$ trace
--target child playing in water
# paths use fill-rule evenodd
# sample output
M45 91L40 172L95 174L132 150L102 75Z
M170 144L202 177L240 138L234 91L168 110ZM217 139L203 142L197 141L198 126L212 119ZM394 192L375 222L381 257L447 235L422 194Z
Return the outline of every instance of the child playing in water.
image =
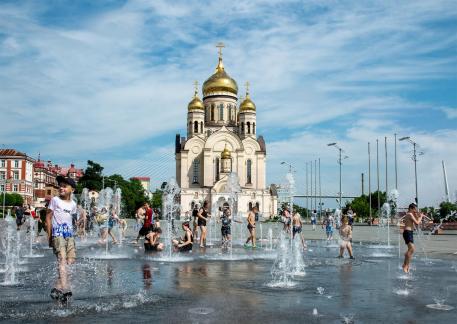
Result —
M54 254L56 255L58 263L58 278L54 288L51 291L51 298L65 302L72 294L67 279L67 265L74 263L76 255L75 248L75 243L73 235L72 218L72 214L76 213L76 203L70 198L77 185L73 179L59 176L56 179L59 186L59 196L53 197L50 202L47 211L46 220L46 224L49 246L53 248Z
M408 212L405 216L403 220L405 227L403 232L403 236L406 246L407 244L408 249L405 254L404 262L402 268L405 273L409 273L410 263L415 249L413 236L413 232L415 225L420 225L422 220L423 214L417 211L417 206L413 203L411 203L408 208Z
M292 226L293 239L294 239L296 234L299 234L303 248L304 249L306 249L306 245L302 232L302 224L301 215L297 212L296 212L293 217L292 220Z
M183 238L179 238L178 240L174 239L172 241L173 246L175 251L182 252L187 252L192 250L193 242L193 236L192 232L190 228L189 222L185 222L183 223L182 224L182 228L185 232Z
M354 259L352 251L352 246L351 242L352 238L352 230L350 225L349 224L349 220L347 216L343 216L342 221L342 225L339 230L340 238L341 238L340 245L340 250L338 258L343 258L344 250L347 249L350 259Z

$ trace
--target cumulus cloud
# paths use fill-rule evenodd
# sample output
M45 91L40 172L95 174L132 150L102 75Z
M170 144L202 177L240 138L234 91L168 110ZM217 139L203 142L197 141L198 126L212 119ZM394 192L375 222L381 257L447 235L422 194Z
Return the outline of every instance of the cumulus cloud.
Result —
M453 22L457 17L457 9L453 1L389 2L372 3L369 7L363 2L305 1L227 1L207 2L134 0L120 3L108 2L90 11L76 5L65 11L45 2L0 5L0 109L2 122L0 137L6 145L16 147L35 155L39 152L56 160L98 160L107 166L107 170L121 172L129 176L136 172L165 178L174 174L173 141L175 133L185 131L186 106L192 95L192 82L197 79L201 84L212 72L217 61L215 43L222 40L227 44L223 57L228 73L238 81L240 95L244 95L243 84L250 80L252 96L258 108L258 130L267 137L269 160L268 178L278 182L283 171L274 164L283 157L298 151L297 162L320 156L326 161L336 160L333 152L324 146L330 141L338 141L349 148L354 176L352 191L357 192L357 174L363 172L366 143L396 132L415 136L434 152L423 156L425 160L447 155L450 147L440 144L450 142L455 133L440 118L444 112L449 120L455 119L455 108L436 110L437 106L455 106L455 97L439 91L436 84L452 88L457 60L454 53L457 38ZM455 177L455 162L449 161L449 177ZM406 131L401 125L406 118L411 122ZM423 126L423 114L428 114L428 126ZM324 178L331 184L334 176L329 170L329 178ZM440 171L433 169L437 185ZM291 147L296 142L300 148Z

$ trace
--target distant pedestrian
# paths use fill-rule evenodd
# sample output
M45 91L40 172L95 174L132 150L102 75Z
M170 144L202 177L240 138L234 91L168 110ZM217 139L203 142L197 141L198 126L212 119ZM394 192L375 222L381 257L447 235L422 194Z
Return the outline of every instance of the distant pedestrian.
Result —
M317 219L317 215L316 210L312 210L314 211L311 214L311 222L313 231L317 230L316 229Z

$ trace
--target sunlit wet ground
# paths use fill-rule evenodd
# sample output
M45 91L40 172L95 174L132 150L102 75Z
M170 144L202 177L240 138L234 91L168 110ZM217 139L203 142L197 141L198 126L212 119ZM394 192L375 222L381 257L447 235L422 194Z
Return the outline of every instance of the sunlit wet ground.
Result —
M171 323L226 323L230 322L249 323L305 323L339 323L344 322L371 323L375 322L454 323L457 316L456 308L447 310L432 305L456 307L457 285L457 258L435 258L433 253L424 254L418 251L418 257L414 259L411 274L407 275L400 271L401 261L398 257L397 241L393 241L391 249L382 242L354 241L355 260L337 259L338 246L336 241L310 240L304 258L306 264L305 275L295 277L293 288L272 288L270 271L276 255L275 249L270 251L267 236L268 225L264 224L264 240L258 243L261 248L255 250L242 248L240 235L232 252L220 250L217 234L213 238L212 247L204 249L195 248L192 253L176 256L170 260L167 253L146 255L141 247L126 242L121 246L110 246L107 253L104 246L97 245L95 236L86 242L78 242L78 262L72 267L71 280L74 297L69 306L61 308L50 299L49 292L55 279L55 260L51 250L41 243L34 245L35 253L45 256L36 258L22 258L16 286L0 286L0 319L9 322L33 321L38 322L61 321L67 323L98 322L144 322L149 321ZM274 225L275 238L281 227ZM130 232L128 242L134 234ZM0 272L0 283L4 276Z

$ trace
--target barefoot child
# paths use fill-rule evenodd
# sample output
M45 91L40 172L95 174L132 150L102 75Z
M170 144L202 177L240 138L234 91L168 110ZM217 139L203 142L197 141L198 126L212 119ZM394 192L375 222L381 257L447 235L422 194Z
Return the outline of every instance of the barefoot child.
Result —
M179 240L173 239L172 242L175 251L180 252L188 252L192 250L193 242L193 236L192 232L190 228L189 222L183 222L182 224L182 228L185 232L184 236L183 237L178 239Z
M402 268L405 273L409 273L410 263L415 249L413 236L413 232L415 225L419 225L421 223L423 215L417 211L417 206L413 203L411 203L408 208L408 212L404 217L403 221L405 225L403 233L403 237L406 245L407 245L408 249L405 254L404 262Z
M255 230L256 226L255 221L255 213L259 212L258 211L258 207L254 206L251 211L249 211L247 219L248 224L247 227L249 232L249 236L246 241L246 242L243 247L248 247L248 244L251 240L252 244L252 248L256 248L256 241Z
M292 225L293 239L295 239L295 235L298 234L299 234L303 248L304 249L306 249L306 245L302 232L302 224L301 215L297 212L296 212L293 217L292 220Z
M352 230L350 225L349 224L349 220L347 216L343 216L342 221L343 225L340 227L339 232L341 240L340 243L340 247L339 258L343 258L344 250L347 249L350 259L354 259L352 251L352 246L351 242L352 238Z
M67 278L67 265L74 263L76 255L75 250L75 243L73 235L72 220L72 214L76 213L76 203L71 199L71 195L76 187L74 180L70 178L66 178L62 176L56 177L59 187L59 196L53 197L50 202L47 211L46 220L46 224L49 246L53 248L53 251L57 258L58 264L58 278L54 288L51 291L51 298L65 302L72 294Z

